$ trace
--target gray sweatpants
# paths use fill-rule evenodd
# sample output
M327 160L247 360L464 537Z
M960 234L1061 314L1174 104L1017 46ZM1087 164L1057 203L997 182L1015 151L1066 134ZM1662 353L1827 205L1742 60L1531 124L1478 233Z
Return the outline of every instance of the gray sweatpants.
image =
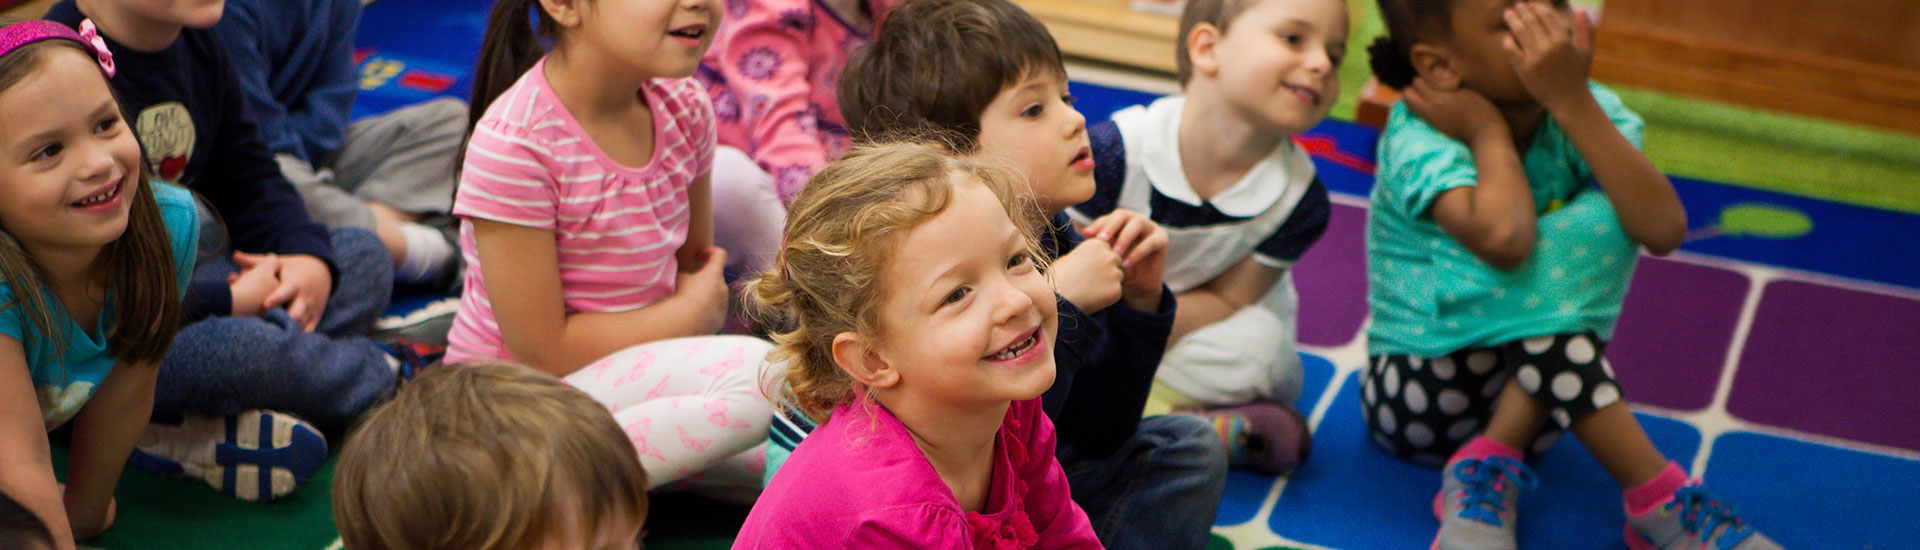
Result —
M467 105L458 99L442 98L353 123L335 155L316 167L292 155L276 155L284 176L296 186L314 220L331 227L355 227L374 230L374 217L366 202L377 202L403 212L419 214L444 214L450 212L455 181L454 176L467 123Z

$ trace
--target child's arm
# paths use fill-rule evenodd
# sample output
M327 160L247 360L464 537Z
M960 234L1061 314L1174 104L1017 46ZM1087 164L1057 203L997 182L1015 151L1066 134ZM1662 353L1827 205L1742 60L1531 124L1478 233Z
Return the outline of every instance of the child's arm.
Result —
M84 539L97 535L111 525L113 519L109 508L118 479L130 454L150 420L159 365L118 363L108 374L76 418L71 443L66 491L66 509L75 538Z
M38 516L49 529L58 548L65 550L74 548L74 537L63 505L61 490L54 474L46 428L21 342L13 337L0 335L0 489Z
M829 25L826 13L816 13L817 4L804 0L741 0L746 9L737 17L729 14L714 44L706 66L719 74L731 95L737 124L755 146L750 153L752 160L772 174L776 190L783 203L791 200L814 173L827 164L828 147L818 134L823 110L831 106L810 104L814 94L810 64L817 53L808 51L814 25Z
M279 14L267 7L278 3L233 2L229 4L215 29L226 46L253 115L260 127L261 135L271 152L295 155L311 164L322 163L342 145L352 105L360 84L359 73L353 60L353 30L358 22L360 6L354 2L328 2L308 19L297 21L273 21ZM278 38L271 36L295 24L307 31L296 46L303 51L310 46L318 52L286 61L297 65L289 68L309 76L295 98L285 104L276 96L272 80L276 69L269 48Z
M502 338L515 360L561 377L613 352L637 344L670 338L715 333L724 319L727 291L720 271L725 262L725 251L709 247L691 274L682 269L674 295L635 310L616 313L567 313L563 301L554 231L471 217L483 276Z
M1531 252L1537 232L1536 209L1528 182L1508 126L1495 107L1483 96L1469 89L1442 90L1417 77L1405 96L1409 109L1440 131L1470 146L1476 173L1476 184L1449 189L1436 197L1429 209L1430 215L1441 228L1478 258L1499 269L1512 269L1524 261Z
M1176 314L1170 341L1176 342L1193 331L1219 321L1258 301L1266 295L1286 270L1266 266L1249 257L1206 284L1177 295L1179 304Z
M1686 231L1686 214L1672 185L1634 144L1623 135L1592 95L1588 82L1593 47L1591 25L1584 13L1572 16L1540 2L1521 2L1508 10L1505 17L1511 29L1511 37L1505 46L1524 85L1550 113L1588 164L1613 206L1627 236L1658 255L1673 251L1683 243Z
M693 182L688 191L689 226L686 240L676 252L676 259L681 272L696 272L704 263L704 258L708 249L713 247L713 225L711 197L710 175L699 178Z

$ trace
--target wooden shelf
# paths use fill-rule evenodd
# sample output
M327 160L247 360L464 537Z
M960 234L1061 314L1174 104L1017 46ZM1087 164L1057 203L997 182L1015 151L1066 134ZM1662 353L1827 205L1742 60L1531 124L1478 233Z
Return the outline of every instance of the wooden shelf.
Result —
M1168 74L1175 73L1175 46L1178 29L1177 19L1160 15L1135 12L1128 8L1126 0L1013 0L1045 24L1064 54L1092 59Z
M1663 90L1920 134L1920 19L1910 7L1911 0L1833 0L1819 4L1794 0L1694 0L1678 3L1655 0L1607 0L1603 24L1596 35L1595 77Z

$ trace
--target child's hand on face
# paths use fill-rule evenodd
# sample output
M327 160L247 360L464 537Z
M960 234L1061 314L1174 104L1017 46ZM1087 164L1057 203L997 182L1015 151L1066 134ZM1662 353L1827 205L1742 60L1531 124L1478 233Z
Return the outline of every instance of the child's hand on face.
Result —
M228 281L232 298L232 315L237 316L257 317L267 311L266 300L278 285L279 259L275 254L256 255L236 251L233 255L233 260L239 271L229 274Z
M1105 240L1090 239L1083 242L1073 250L1057 259L1051 265L1051 275L1057 294L1084 312L1092 313L1103 309L1122 299L1124 272L1121 266L1121 258Z
M1107 215L1095 220L1081 229L1082 235L1090 239L1111 243L1112 250L1120 257L1123 276L1121 283L1123 298L1132 306L1143 311L1151 311L1159 304L1168 236L1162 227L1143 214L1123 209L1117 209Z
M307 332L314 331L323 315L332 287L332 275L325 262L311 255L299 254L280 258L278 270L279 284L265 302L266 308L285 306L287 314Z
M726 251L717 247L708 247L698 254L701 263L694 265L682 263L676 277L675 296L683 296L693 304L693 310L699 312L695 326L702 334L716 334L723 327L728 309L729 289L724 279L722 271L727 259Z
M1416 77L1404 96L1408 108L1441 132L1463 143L1472 144L1481 136L1497 137L1507 132L1506 123L1495 106L1484 95L1463 86L1452 90L1444 90L1432 84L1425 77Z
M1584 11L1571 15L1544 2L1529 1L1518 3L1507 9L1503 16L1510 29L1509 35L1503 40L1503 46L1522 83L1535 100L1551 111L1560 103L1589 95L1588 83L1593 55L1592 25Z

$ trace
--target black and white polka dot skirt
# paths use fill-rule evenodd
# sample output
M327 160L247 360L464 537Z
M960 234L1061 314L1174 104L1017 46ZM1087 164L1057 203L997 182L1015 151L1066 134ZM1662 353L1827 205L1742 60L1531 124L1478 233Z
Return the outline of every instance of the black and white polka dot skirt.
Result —
M1528 338L1492 347L1463 349L1443 356L1380 355L1372 357L1362 376L1361 401L1373 441L1393 454L1419 462L1439 465L1462 445L1484 431L1500 392L1511 377L1549 411L1550 422L1544 423L1529 452L1537 453L1551 446L1574 421L1621 400L1619 386L1602 355L1606 344L1590 332Z

